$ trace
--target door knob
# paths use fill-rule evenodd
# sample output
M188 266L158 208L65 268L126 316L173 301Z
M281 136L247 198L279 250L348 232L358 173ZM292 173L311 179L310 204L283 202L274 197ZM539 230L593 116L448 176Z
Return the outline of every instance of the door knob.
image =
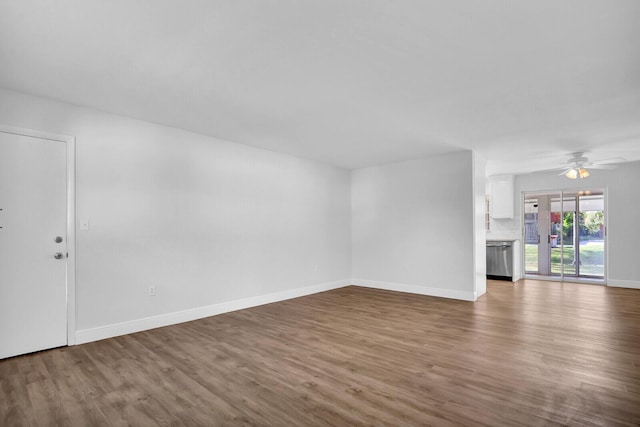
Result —
M56 252L54 256L55 259L61 259L63 258L63 254L60 252Z
M56 236L54 240L55 242L56 243L60 243L64 240L63 239L61 236L57 236L57 238Z

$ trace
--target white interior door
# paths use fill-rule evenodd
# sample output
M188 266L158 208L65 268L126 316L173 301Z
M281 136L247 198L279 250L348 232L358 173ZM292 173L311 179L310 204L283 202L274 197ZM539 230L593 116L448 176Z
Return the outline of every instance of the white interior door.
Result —
M0 304L0 358L4 358L67 344L67 161L66 146L64 142L8 133L0 131Z

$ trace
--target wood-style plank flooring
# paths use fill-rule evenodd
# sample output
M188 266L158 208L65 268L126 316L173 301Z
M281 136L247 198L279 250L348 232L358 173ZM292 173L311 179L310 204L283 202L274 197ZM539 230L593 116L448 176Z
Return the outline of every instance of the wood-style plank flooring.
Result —
M640 290L551 282L521 281L516 284L489 281L487 294L474 303L355 287L349 287L164 328L0 361L0 426L214 426L218 425L341 426L375 425L496 426L519 425L640 426Z

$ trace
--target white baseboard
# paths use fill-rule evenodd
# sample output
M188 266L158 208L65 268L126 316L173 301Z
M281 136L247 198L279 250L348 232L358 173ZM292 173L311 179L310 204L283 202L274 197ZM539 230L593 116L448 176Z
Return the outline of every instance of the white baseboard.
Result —
M316 285L236 300L175 312L98 327L76 331L75 338L75 343L80 344L166 326L194 320L243 309L309 295L350 285L350 280L339 280L341 281L328 282Z
M453 299L469 301L475 301L476 297L475 293L470 291L463 291L430 287L397 283L354 278L351 282L352 285L380 289L417 294Z
M607 286L616 287L628 288L635 289L640 289L640 281L622 280L608 279L607 282Z

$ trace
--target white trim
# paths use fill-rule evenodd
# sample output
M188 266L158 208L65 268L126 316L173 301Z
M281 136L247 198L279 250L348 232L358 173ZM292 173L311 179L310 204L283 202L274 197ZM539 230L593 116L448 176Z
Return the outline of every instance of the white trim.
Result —
M29 129L16 127L4 125L0 124L0 132L18 135L25 136L54 141L63 142L67 142L74 137L70 136L50 133Z
M453 299L469 301L475 301L477 298L475 292L438 288L431 287L397 283L354 278L351 282L352 285L401 292Z
M603 277L606 285L609 279L609 238L608 240L609 220L610 214L608 201L609 199L609 191L608 186L601 187L603 191L604 203L604 268Z
M190 321L225 313L276 302L308 295L339 288L350 285L348 280L335 281L258 296L246 298L190 309L139 319L77 331L75 335L75 344L80 344L118 336Z
M75 137L66 135L55 134L28 129L9 126L0 124L0 132L65 143L67 154L67 162L66 166L67 174L66 178L67 184L67 251L68 255L67 262L67 281L66 285L67 291L67 345L71 345L75 344L76 309L75 304L76 285L75 276L75 179Z
M613 287L617 287L635 289L640 289L640 281L625 280L621 280L609 279L607 283L607 286Z
M67 335L67 345L74 345L76 340L76 260L75 211L76 207L75 190L75 153L75 137L70 137L67 141L67 235Z
M580 277L564 276L564 278L558 275L548 275L526 274L522 279L529 280L533 280L553 282L580 283L584 284L597 285L607 285L607 282L603 279L592 278L584 277Z

